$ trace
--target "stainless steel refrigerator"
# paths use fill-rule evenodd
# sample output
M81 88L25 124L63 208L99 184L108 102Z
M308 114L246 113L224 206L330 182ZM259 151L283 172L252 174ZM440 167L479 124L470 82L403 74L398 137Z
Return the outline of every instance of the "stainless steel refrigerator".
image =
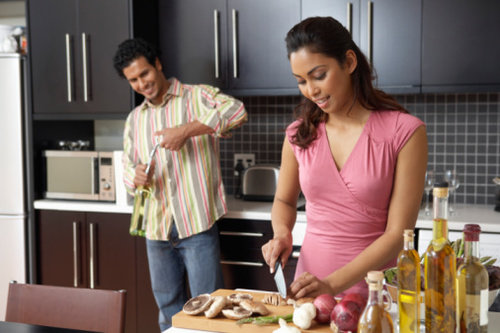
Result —
M0 320L5 319L5 311L9 281L26 282L30 280L30 259L32 231L33 227L32 219L33 213L32 192L32 166L31 148L31 118L29 113L26 84L26 62L25 57L19 54L10 54L0 53Z

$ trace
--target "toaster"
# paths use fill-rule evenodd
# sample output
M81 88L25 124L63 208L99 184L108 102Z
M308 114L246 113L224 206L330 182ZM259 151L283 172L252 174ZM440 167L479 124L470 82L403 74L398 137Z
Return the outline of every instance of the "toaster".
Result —
M279 173L279 166L268 164L257 165L251 166L244 171L242 179L242 196L244 200L261 201L273 201L277 186Z

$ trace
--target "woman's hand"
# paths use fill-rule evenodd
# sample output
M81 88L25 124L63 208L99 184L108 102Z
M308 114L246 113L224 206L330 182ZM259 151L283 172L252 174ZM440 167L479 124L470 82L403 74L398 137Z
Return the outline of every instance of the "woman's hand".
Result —
M264 259L270 268L270 274L274 273L275 264L279 257L281 259L281 263L282 267L284 267L292 250L292 239L291 234L287 237L276 237L272 239L262 246L262 252Z
M329 285L329 284L324 281L319 279L315 276L307 272L303 272L295 281L293 281L288 290L291 298L298 299L304 297L315 297L322 294L326 293L330 294L335 295L335 293Z

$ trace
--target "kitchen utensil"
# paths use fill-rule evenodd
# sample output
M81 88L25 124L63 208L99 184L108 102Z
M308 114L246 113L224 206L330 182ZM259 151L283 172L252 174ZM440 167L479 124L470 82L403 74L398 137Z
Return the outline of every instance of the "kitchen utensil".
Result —
M285 279L282 268L281 263L279 258L275 265L275 271L274 280L275 280L278 291L281 297L286 298L287 294L287 289Z

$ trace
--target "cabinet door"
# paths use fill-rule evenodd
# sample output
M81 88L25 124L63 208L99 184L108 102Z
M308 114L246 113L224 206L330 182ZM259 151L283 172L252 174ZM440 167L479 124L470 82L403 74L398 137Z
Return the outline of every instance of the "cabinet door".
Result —
M132 107L132 91L127 81L119 76L114 69L112 60L118 46L121 42L130 37L131 28L129 22L129 2L118 0L80 0L78 12L79 16L79 28L76 40L80 43L80 56L82 60L82 65L79 69L81 73L76 89L77 96L83 103L85 112L114 113L127 113Z
M88 241L87 244L89 281L89 287L94 288L116 290L125 289L127 293L126 316L126 327L125 332L135 332L136 322L136 293L135 238L129 235L129 231L130 215L126 214L104 213L86 213Z
M72 111L78 111L77 106L78 102L75 92L77 79L76 75L77 61L76 53L80 46L76 44L79 39L76 35L76 18L77 4L76 0L30 0L28 4L29 49L31 62L33 112L38 113L60 113Z
M351 35L355 43L359 44L359 15L360 11L359 4L359 0L302 0L302 4L301 21L309 17L320 16L330 16L334 18L346 27L351 33Z
M294 25L300 21L300 0L255 0L251 1L243 0L228 0L229 58L230 89L243 89L262 90L263 94L268 89L294 89L298 91L296 81L291 72L286 50L285 38L286 34Z
M87 257L84 242L86 236L85 221L85 214L77 212L49 211L38 211L37 222L37 257L38 283L48 285L85 287L87 284L87 274L85 262Z
M410 0L406 1L392 0L361 0L361 6L360 27L361 49L373 65L377 75L376 86L388 92L403 93L420 92L421 76L421 31L422 5L421 0Z
M500 85L500 45L497 40L500 32L500 21L497 16L500 11L500 2L496 0L485 0L481 1L467 0L443 0L437 1L425 0L423 8L422 63L422 76L423 92L458 91L478 91L490 89L498 89Z
M164 71L167 77L176 77L184 83L196 84L201 83L209 84L221 88L226 88L227 68L227 57L226 0L173 0L159 2L159 31L160 46L162 53L161 58Z

